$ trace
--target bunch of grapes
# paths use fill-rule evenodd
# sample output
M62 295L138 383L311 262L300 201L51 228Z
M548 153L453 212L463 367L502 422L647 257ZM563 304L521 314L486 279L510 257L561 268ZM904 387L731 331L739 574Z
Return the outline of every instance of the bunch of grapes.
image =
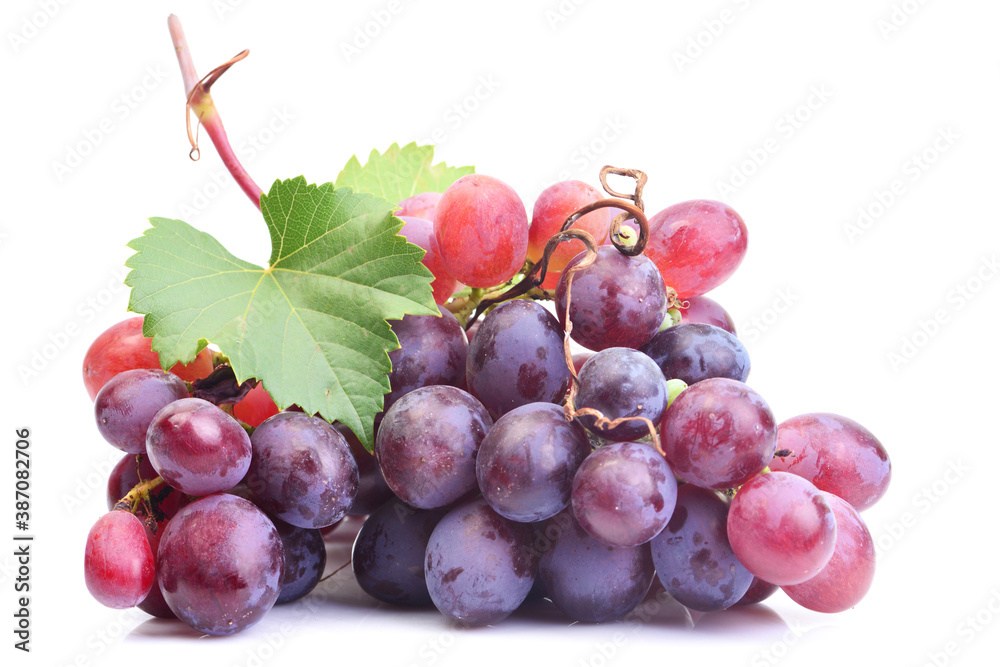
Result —
M680 604L704 612L763 601L780 587L799 605L822 612L844 611L862 600L873 580L875 556L872 538L859 512L878 501L890 481L890 463L883 445L860 424L835 414L805 414L778 424L765 398L746 384L751 362L727 312L705 294L731 276L747 251L747 227L733 208L703 199L678 204L645 218L641 172L605 169L601 181L614 200L579 180L557 183L540 194L530 218L513 188L487 175L464 176L442 193L423 193L399 203L402 235L423 249L441 316L408 316L390 323L401 346L391 354L390 391L376 420L372 454L343 425L275 405L259 382L219 393L211 379L226 371L224 358L205 350L192 364L163 372L136 317L102 333L86 355L84 374L102 437L125 453L109 479L108 513L98 520L86 541L86 585L98 601L115 608L136 606L158 617L176 617L204 634L234 634L258 621L271 606L307 595L323 576L327 556L322 534L348 514L366 517L353 546L352 565L358 585L371 596L393 605L435 605L445 616L467 625L496 624L529 599L546 598L574 621L605 622L622 618L641 602L656 578ZM637 178L635 194L622 196L606 186L608 172Z

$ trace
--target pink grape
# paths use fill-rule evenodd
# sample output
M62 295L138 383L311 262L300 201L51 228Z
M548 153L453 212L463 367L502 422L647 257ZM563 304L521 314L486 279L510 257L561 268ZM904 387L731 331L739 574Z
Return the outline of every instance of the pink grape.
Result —
M747 228L741 217L730 207L720 202L708 200L691 200L674 205L654 215L649 221L649 241L644 252L658 267L666 285L673 287L682 298L702 295L721 284L734 273L744 257L747 247Z
M142 521L127 511L113 511L104 515L95 523L87 537L84 562L85 583L90 592L98 602L112 608L123 609L132 607L144 600L153 586L155 568L154 557Z
M736 331L735 323L729 313L719 304L711 298L704 296L694 296L686 299L687 307L680 309L681 323L703 323L721 328L736 336Z
M511 187L496 178L478 174L458 178L445 192L438 205L434 221L434 232L445 268L454 278L471 287L484 288L502 284L514 276L526 261L528 241L528 222L523 203Z
M442 193L436 192L420 193L399 202L399 209L395 214L400 217L404 216L409 217L420 218L429 221L433 221L437 206L442 196Z
M754 575L768 582L782 586L801 583L817 575L830 560L836 544L837 526L834 513L824 495L805 479L783 472L769 472L755 477L741 487L731 504L727 524L727 531L733 551L742 564Z
M403 215L397 214L405 223L400 233L409 242L420 247L426 251L421 263L433 274L434 279L431 285L435 302L442 305L455 293L457 286L457 280L449 274L442 260L440 251L434 233L433 223L428 219Z
M579 180L567 180L552 185L545 189L535 201L529 233L528 258L533 262L537 262L542 258L546 244L551 237L559 232L565 220L579 208L604 198L596 188ZM603 208L586 214L575 222L571 228L585 230L593 236L598 246L605 241L612 218L609 209ZM561 242L551 254L547 272L560 272L571 259L585 250L584 244L577 240Z

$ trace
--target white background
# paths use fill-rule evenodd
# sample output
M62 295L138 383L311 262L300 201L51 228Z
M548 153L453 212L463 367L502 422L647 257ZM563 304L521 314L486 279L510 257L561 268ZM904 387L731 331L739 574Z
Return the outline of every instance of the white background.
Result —
M0 631L4 664L146 664L291 665L318 659L337 664L443 665L699 663L733 665L988 664L1000 649L1000 576L996 568L997 373L998 227L995 213L1000 4L988 1L845 0L833 4L793 0L468 2L364 0L360 2L91 2L7 0L0 11L3 141L0 251L4 365L0 537L8 545L12 530L14 427L33 429L32 655L13 650L13 547L0 546ZM333 180L350 155L439 135L438 158L501 178L518 189L528 208L543 187L564 177L595 181L603 163L644 169L649 212L694 197L724 199L740 212L749 227L750 251L735 277L711 295L730 309L754 360L749 382L767 398L779 419L815 410L852 416L878 434L893 459L893 479L887 496L864 515L881 550L871 594L855 609L832 617L801 610L780 593L763 608L692 617L669 607L647 625L572 626L544 607L484 630L457 631L434 612L391 612L363 598L348 570L329 581L315 603L279 609L239 637L209 640L139 613L110 611L88 597L82 575L83 538L104 509L105 474L119 455L98 436L79 370L91 339L127 313L122 265L150 215L180 217L213 234L238 256L262 263L270 253L265 225L236 186L216 187L222 164L203 133L203 160L188 160L182 84L165 24L169 11L180 14L201 74L247 47L252 53L212 90L231 138L259 185L302 174L315 183ZM332 566L347 552L343 543L331 555ZM858 226L859 208L872 215Z

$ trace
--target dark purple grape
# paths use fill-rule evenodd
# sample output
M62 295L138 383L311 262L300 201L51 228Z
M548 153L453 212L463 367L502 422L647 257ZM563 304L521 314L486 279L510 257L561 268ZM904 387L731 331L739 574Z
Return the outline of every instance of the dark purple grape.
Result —
M773 456L777 439L777 430L772 412L762 397L747 385L731 379L711 378L691 386L681 392L665 413L662 424L662 441L665 455L675 473L684 480L704 488L719 489L737 487L763 470Z
M146 433L151 421L160 410L172 402L190 396L185 383L175 375L158 370L144 369L133 369L117 374L102 387L95 400L95 414L98 430L107 441L119 449L132 454L144 454L146 450Z
M481 443L477 457L476 472L479 485L485 499L496 512L509 519L521 522L539 521L554 516L569 504L573 478L578 467L591 451L589 440L583 428L575 421L567 421L562 408L550 403L532 403L512 410L498 419Z
M119 501L139 483L155 479L158 475L149 460L148 456L141 456L141 463L137 463L137 455L127 454L114 467L109 476L107 491L108 510L112 510ZM188 496L164 483L157 486L149 492L154 509L168 519L173 517L179 509L188 503Z
M148 594L155 581L154 557L142 521L128 511L113 511L102 516L90 530L86 542L84 561L85 584L95 599L103 605L117 609L126 609L140 603Z
M591 537L575 520L569 510L549 520L543 529L550 542L540 559L538 578L547 595L557 607L574 620L593 623L614 621L625 616L641 602L654 577L654 569L648 545L628 547L610 547Z
M197 500L180 511L167 525L161 539L157 561L157 575L164 598L176 616L199 632L214 635L234 634L258 622L276 602L281 584L283 565L283 552L281 540L271 520L251 502L230 494L217 494Z
M573 325L571 337L582 346L597 351L612 347L638 348L650 340L659 329L666 315L667 300L665 286L656 265L644 255L628 257L612 246L601 246L597 252L597 258L592 265L574 273L570 293L570 309L569 318ZM561 326L566 323L566 287L568 270L582 262L586 255L582 253L571 260L561 275L556 291L555 305Z
M494 623L506 618L524 601L532 587L539 558L529 547L533 532L528 525L510 521L497 514L481 499L476 499L451 510L432 531L426 550L425 577L432 602L444 615L465 625L478 626Z
M351 430L341 423L337 422L332 425L347 441L358 468L359 477L357 494L347 514L351 516L366 516L387 502L393 495L392 491L388 486L377 464L374 454L368 451Z
M754 576L751 584L749 588L742 598L735 604L740 605L753 605L764 601L776 592L780 588L776 585L772 584Z
M616 347L603 350L585 362L578 375L580 384L576 404L577 408L589 408L597 410L610 420L626 417L642 417L651 421L657 428L667 405L668 393L667 382L656 363L643 353L629 348ZM605 439L618 442L639 439L650 434L649 426L643 421L628 421L610 429L599 428L595 416L584 415L579 419L587 429Z
M166 619L177 618L167 604L157 582L155 580L148 594L136 607L153 616ZM155 562L158 552L159 545L168 521L166 520L155 522L155 528L148 523L144 523L147 539Z
M778 450L788 450L792 454L783 458L774 458L769 464L772 471L785 471L805 478L821 490L830 492L852 504L859 512L873 505L887 490L891 476L891 464L885 448L873 434L855 421L835 414L814 413L796 416L777 425Z
M676 480L664 458L650 445L642 443L614 443L595 450L579 467L573 482L572 505L575 518L590 535L604 544L619 547L635 546L649 541L665 527L674 510L677 494Z
M485 317L470 344L466 374L468 390L481 401L494 419L519 406L537 402L559 403L569 389L570 375L565 358L562 330L554 317L538 303L526 300L512 300L498 306Z
M411 606L430 605L431 601L424 575L424 561L427 544L434 528L445 514L445 510L416 510L394 498L373 512L364 523L354 543L352 555L352 566L359 585L366 593L379 600L393 604Z
M202 399L184 398L169 404L157 413L150 425L147 435L147 451L151 464L167 484L189 495L202 496L226 490L237 484L245 475L250 465L251 453L250 438L236 420L216 406Z
M680 379L689 385L711 378L720 377L745 382L750 372L750 360L747 350L734 335L718 327L700 323L681 323L658 332L640 350L655 361L667 379Z
M414 390L395 403L386 414L376 437L375 454L380 469L391 490L406 503L421 509L434 509L449 505L476 489L476 455L481 441L493 423L486 409L470 394L455 387L437 385Z
M263 510L291 524L304 528L321 528L336 522L346 514L356 496L359 478L357 465L345 438L326 421L300 412L282 412L264 421L252 435L253 459L245 481Z
M385 395L384 406L386 410L399 398L412 390L429 385L443 385L460 386L465 379L466 361L468 346L464 330L452 313L439 306L441 316L419 315L405 315L402 320L389 321L401 347L388 354L393 367L389 376L391 391Z
M688 484L679 487L676 508L667 526L650 544L653 561L660 581L671 596L686 607L704 612L718 611L732 606L742 598L752 583L753 576L736 557L730 545L727 534L728 501L718 493Z
M284 565L279 594L275 604L289 603L302 598L314 589L322 577L326 563L326 545L319 529L295 527L279 519L272 519L282 544Z

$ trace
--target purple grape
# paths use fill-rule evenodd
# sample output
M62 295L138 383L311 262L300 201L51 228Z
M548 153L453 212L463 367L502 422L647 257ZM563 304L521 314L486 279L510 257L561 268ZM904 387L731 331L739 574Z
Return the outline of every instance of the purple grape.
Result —
M391 490L407 504L422 509L434 509L449 505L477 488L476 475L476 455L481 441L493 423L486 409L470 394L455 387L436 385L415 390L398 400L386 414L376 437L375 454L380 469Z
M779 586L772 584L754 576L751 584L749 588L742 598L735 604L740 605L750 605L757 604L764 601L776 592L779 588Z
M571 337L582 346L597 351L612 347L638 348L650 340L659 329L666 315L667 300L664 282L655 264L644 255L629 257L612 246L603 246L597 249L597 258L592 265L574 273L570 293L570 309L569 318L573 325ZM556 309L561 326L566 323L566 287L568 270L582 262L586 255L582 253L571 260L561 275L556 291Z
M704 612L717 611L730 607L741 599L752 583L753 576L737 559L730 545L727 534L728 501L716 492L687 484L679 487L676 508L667 526L650 544L654 564L661 582L671 596L686 607Z
M681 323L658 332L640 350L654 360L667 379L680 379L689 385L711 378L721 377L745 382L750 372L750 360L747 350L734 335L723 329L708 324L694 323Z
M393 495L392 491L388 486L377 464L374 454L368 451L351 430L341 423L337 422L332 425L347 441L358 468L359 477L357 494L347 514L351 516L364 516L368 515L387 502Z
M661 428L663 447L666 457L675 473L684 480L704 488L719 489L737 487L763 470L774 455L777 438L777 430L772 412L762 397L747 385L730 379L710 378L691 386L681 392L665 413Z
M834 512L820 491L804 479L785 472L771 472L756 476L741 487L731 504L727 522L727 532L734 552L744 566L757 577L781 586L802 583L817 575L830 560L836 544L837 527Z
M468 345L463 328L452 313L439 306L441 316L419 315L405 315L402 320L389 321L401 347L389 353L392 369L389 378L392 390L385 396L384 406L386 410L402 396L415 389L431 385L461 386L465 378L465 374Z
M318 529L297 527L277 519L272 519L281 541L283 552L283 572L276 604L288 603L302 598L315 588L322 576L326 565L326 549L323 537Z
M476 465L478 483L485 499L496 512L509 519L521 522L539 521L554 516L569 504L573 478L578 467L591 451L589 440L583 428L575 421L567 421L562 408L550 403L531 403L517 408L505 414L493 425L480 445Z
M874 435L864 427L851 419L833 414L814 413L796 416L778 425L778 449L791 451L790 455L784 458L774 458L769 464L772 471L786 471L807 479L821 490L827 491L845 500L861 511L873 505L887 490L891 476L891 464L886 450Z
M283 412L266 419L252 435L253 459L245 481L264 511L292 525L304 528L321 528L339 521L351 506L357 493L359 476L358 468L347 441L337 430L324 420L298 412Z
M673 512L677 496L677 484L671 469L663 458L652 446L642 443L615 443L597 449L585 459L578 469L573 483L572 506L575 518L590 535L606 545L620 547L636 546L652 539L665 527Z
M199 632L214 635L234 634L258 622L277 600L281 584L283 565L282 543L274 524L261 510L248 501L230 494L217 494L197 500L180 511L167 525L161 539L157 561L157 575L164 598L176 616Z
M427 547L424 571L430 597L435 605L444 615L465 625L480 626L497 622L508 616L524 601L532 587L539 559L529 547L531 540L531 527L504 518L495 512L481 499L476 499L451 510L432 531Z
M159 618L170 619L177 618L167 604L158 584L154 581L149 593L136 607L145 612ZM153 527L149 522L144 523L147 539L155 562L158 552L159 545L168 520L156 521Z
M109 476L107 491L107 502L109 511L114 509L115 505L139 483L155 479L158 475L149 460L149 456L141 456L126 454L114 467ZM168 519L173 517L179 509L188 503L188 496L164 483L153 488L149 493L154 509ZM141 463L137 462L137 458L141 458Z
M98 430L107 441L119 449L132 454L144 454L146 450L146 433L153 418L161 409L172 402L190 396L185 383L175 375L158 370L144 369L133 369L117 374L103 386L96 396L94 407Z
M668 393L667 382L656 363L643 353L629 348L616 347L602 350L584 363L578 375L580 384L576 404L577 408L589 408L597 410L610 420L625 417L643 417L649 420L657 427L667 406ZM647 424L641 421L627 421L611 429L603 429L597 426L595 416L583 415L579 420L588 430L605 439L618 442L639 439L650 434Z
M686 307L680 309L682 323L702 323L718 327L735 336L737 335L735 324L729 313L719 304L709 297L703 296L693 296L685 299Z
M494 419L519 406L536 402L559 403L569 389L570 373L565 360L562 330L554 317L538 303L526 300L513 300L499 305L484 318L469 347L466 380L469 391L481 401Z
M430 605L431 601L424 575L424 561L427 544L434 528L445 514L445 510L419 510L411 508L397 499L392 499L373 512L364 523L355 540L352 555L352 566L359 585L366 593L379 600L393 604L411 606Z
M147 433L147 451L152 465L167 484L189 495L202 496L226 490L238 483L245 475L250 465L251 455L250 437L235 419L216 406L202 399L184 398L169 404L156 414Z
M648 545L625 547L608 546L591 537L576 521L569 510L547 521L544 531L550 542L540 559L538 578L547 595L557 607L574 620L593 623L608 622L620 619L634 609L642 600L654 578L654 568Z

